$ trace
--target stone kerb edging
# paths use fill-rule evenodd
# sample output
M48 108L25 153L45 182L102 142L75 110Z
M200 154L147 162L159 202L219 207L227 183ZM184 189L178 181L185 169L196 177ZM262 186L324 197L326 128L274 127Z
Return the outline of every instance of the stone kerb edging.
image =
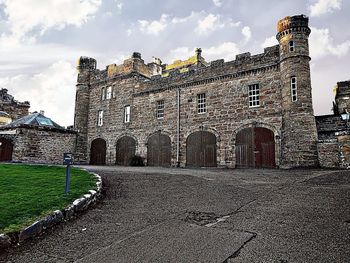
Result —
M68 221L76 217L80 213L88 208L92 204L96 203L102 194L102 179L98 174L87 171L94 175L97 179L96 186L98 190L89 190L89 193L83 195L83 197L77 199L69 206L62 210L56 210L51 214L37 221L31 225L17 232L6 234L0 234L0 250L8 247L12 245L19 244L27 239L32 238L38 235L47 229L51 228L56 225L62 222Z

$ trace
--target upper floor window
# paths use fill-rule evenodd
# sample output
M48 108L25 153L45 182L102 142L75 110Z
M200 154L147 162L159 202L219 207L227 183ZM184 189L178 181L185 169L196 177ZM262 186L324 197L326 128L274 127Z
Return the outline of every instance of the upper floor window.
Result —
M161 101L157 101L156 116L159 120L160 119L164 117L164 100L159 100Z
M103 124L103 112L104 111L100 110L98 112L98 117L97 124L98 126L102 126Z
M260 105L260 97L259 84L252 84L254 85L249 85L248 87L249 103L249 107L259 107Z
M124 107L124 123L129 123L130 121L130 106L128 105Z
M101 91L101 100L105 100L106 98L106 89L104 86Z
M205 113L206 111L206 94L204 93L202 93L197 95L197 103L198 113Z
M106 99L111 99L112 97L112 88L110 85L108 88L107 86L106 95Z
M297 101L297 78L294 76L292 76L290 80L291 90L291 100L294 101L292 102Z
M294 43L294 41L290 41L289 44L289 51L292 52L293 52L295 48Z

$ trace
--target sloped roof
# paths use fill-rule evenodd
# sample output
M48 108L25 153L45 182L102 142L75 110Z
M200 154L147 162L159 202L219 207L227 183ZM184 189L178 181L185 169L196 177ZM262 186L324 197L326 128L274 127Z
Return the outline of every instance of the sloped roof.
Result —
M49 118L40 113L35 112L28 115L15 120L8 124L1 127L1 129L5 129L23 127L39 127L52 128L61 130L65 130L65 128L59 125L53 121Z

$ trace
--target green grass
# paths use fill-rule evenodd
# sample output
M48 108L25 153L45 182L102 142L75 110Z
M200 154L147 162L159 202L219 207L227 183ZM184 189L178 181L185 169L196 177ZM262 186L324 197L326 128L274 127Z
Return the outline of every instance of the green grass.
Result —
M16 231L34 222L39 218L57 209L62 209L71 203L75 199L80 197L91 189L96 189L95 178L85 171L74 168L71 169L70 191L68 195L65 195L65 167L34 165L22 165L0 164L0 232L9 232Z

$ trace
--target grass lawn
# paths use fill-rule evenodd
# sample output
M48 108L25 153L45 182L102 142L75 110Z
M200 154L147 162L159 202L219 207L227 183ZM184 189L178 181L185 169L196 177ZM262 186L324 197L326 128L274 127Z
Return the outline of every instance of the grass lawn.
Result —
M74 168L71 169L71 177L69 194L65 196L65 167L61 167L36 165L22 165L0 164L0 232L9 232L19 230L23 227L34 222L39 218L55 210L63 208L69 204L75 199L80 197L91 189L96 189L95 178L87 172Z

